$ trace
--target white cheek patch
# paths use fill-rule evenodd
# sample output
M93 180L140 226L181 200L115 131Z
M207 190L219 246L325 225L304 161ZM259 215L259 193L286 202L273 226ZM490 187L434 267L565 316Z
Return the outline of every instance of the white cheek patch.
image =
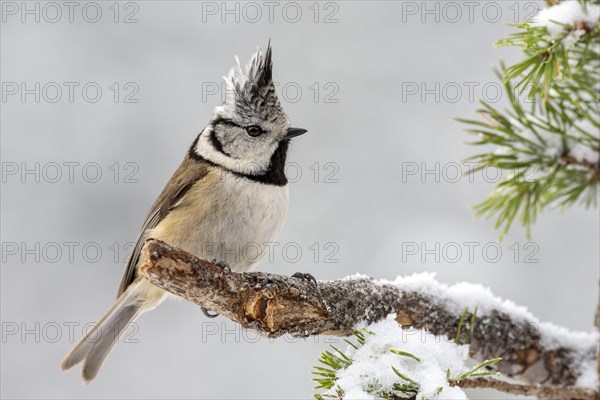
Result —
M200 136L195 148L195 152L202 157L210 161L231 171L244 174L256 175L265 172L268 168L270 164L270 159L272 154L275 150L277 145L269 147L270 153L253 159L236 159L229 157L215 149L209 138L209 133L205 130Z

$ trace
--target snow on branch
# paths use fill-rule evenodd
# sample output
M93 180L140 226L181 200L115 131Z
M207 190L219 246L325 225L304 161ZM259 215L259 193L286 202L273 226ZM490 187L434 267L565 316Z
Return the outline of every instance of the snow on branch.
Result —
M488 367L533 388L519 387L521 391L577 393L578 398L598 398L596 364L599 334L570 331L549 323L542 323L524 308L494 296L487 289L475 284L460 283L451 286L437 282L432 274L421 274L398 278L394 281L377 280L364 276L355 276L333 281L312 282L308 280L258 272L248 273L236 273L201 259L158 240L149 239L143 248L140 271L149 281L161 288L239 323L245 328L256 330L269 337L278 337L286 334L298 337L317 335L349 336L357 325L368 325L384 320L393 313L403 330L411 330L448 338L468 347L469 357L481 361L502 357L502 361ZM495 384L495 388L510 390L511 384ZM485 385L491 385L486 377Z

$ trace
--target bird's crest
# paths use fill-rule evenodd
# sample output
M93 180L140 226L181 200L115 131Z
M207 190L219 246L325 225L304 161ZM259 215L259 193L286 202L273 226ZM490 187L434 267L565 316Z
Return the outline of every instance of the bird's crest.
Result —
M229 73L224 77L226 84L226 98L225 103L216 109L217 113L233 115L238 114L257 114L262 117L270 119L284 113L277 97L272 77L272 51L269 43L265 54L258 48L244 68L241 64L238 57L236 56L236 65L230 69Z

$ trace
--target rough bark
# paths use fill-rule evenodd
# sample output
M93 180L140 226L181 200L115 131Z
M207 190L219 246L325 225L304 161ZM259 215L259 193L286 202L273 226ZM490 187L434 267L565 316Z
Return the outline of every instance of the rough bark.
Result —
M245 328L256 330L271 338L287 334L297 337L316 335L348 335L359 322L372 323L385 318L390 314L396 313L398 322L405 328L423 329L433 334L455 338L462 315L452 311L443 296L433 296L414 290L403 290L393 285L378 282L370 278L356 278L314 283L308 280L258 272L240 274L212 264L162 242L149 239L142 250L141 273L155 285L241 324ZM479 361L499 357L504 359L492 368L527 385L536 385L554 390L564 389L576 394L574 398L596 398L598 393L572 387L580 375L583 360L595 360L597 348L591 348L583 355L567 344L545 343L534 322L513 321L506 313L492 310L485 315L476 315L471 326L472 314L466 313L460 339L465 344L470 335L470 356Z
M469 378L456 383L455 385L463 388L494 389L502 392L527 396L535 396L541 399L556 400L585 399L598 399L598 394L585 389L574 387L541 386L533 385L527 385L511 383L491 378Z

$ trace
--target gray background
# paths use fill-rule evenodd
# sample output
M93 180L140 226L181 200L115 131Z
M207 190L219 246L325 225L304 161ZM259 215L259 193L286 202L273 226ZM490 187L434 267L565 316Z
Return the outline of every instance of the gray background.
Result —
M237 53L244 63L257 46L272 40L275 80L290 90L282 101L293 125L307 128L309 133L293 142L289 160L303 175L292 184L290 212L273 258L262 263L259 269L279 273L310 272L320 279L334 279L358 272L381 278L433 270L442 282L471 281L489 286L496 294L526 306L541 319L579 330L590 330L598 291L598 211L575 208L564 214L556 210L541 216L533 231L533 247L528 247L523 230L516 226L499 246L503 251L496 263L480 249L498 239L492 222L474 218L469 206L484 198L494 185L480 174L454 182L456 163L479 150L462 143L469 139L452 117L473 117L478 104L467 95L469 82L478 84L473 93L505 103L506 96L482 92L483 85L496 82L491 69L500 59L517 60L516 49L494 49L493 42L510 32L508 25L530 15L536 2L475 3L471 19L466 4L457 2L461 16L441 3L349 2L321 3L316 23L313 2L298 3L303 15L294 24L295 10L277 2L272 23L262 2L260 21L252 22L257 12L239 3L237 15L208 15L202 2L137 1L137 23L122 23L123 17L136 9L120 4L119 24L114 22L113 2L99 3L103 13L99 23L86 22L81 16L84 3L79 3L71 24L64 6L61 20L51 24L55 11L47 9L37 24L32 16L6 15L1 30L2 83L57 83L63 87L63 98L51 104L52 91L36 103L33 97L8 96L1 104L1 152L3 168L40 166L39 184L33 175L9 175L2 181L2 321L1 396L14 398L309 398L313 387L309 373L319 353L334 339L313 338L303 341L259 339L223 319L207 320L195 305L171 300L138 320L138 331L129 333L128 342L118 344L93 384L83 388L77 372L61 373L58 364L88 323L94 322L113 302L124 264L113 257L126 258L125 244L134 240L148 208L220 101L219 95L208 95L202 88L221 81ZM403 254L403 242L431 249L458 243L464 254L454 263L455 252L439 258ZM434 88L437 81L448 91L426 96L402 96L408 83ZM82 98L81 86L94 81L104 90L95 104ZM138 85L137 103L123 103L124 86L129 81ZM439 174L404 176L402 172L413 166L441 169ZM83 177L81 165L97 162L103 175L95 184L93 167ZM136 183L125 183L126 163L134 163ZM52 163L62 164L62 179L53 184ZM71 183L64 162L80 162ZM79 82L70 104L64 82ZM110 86L117 81L122 91L116 104ZM464 242L479 243L471 261ZM502 393L480 392L475 397L507 398ZM71 260L65 242L78 242ZM110 167L119 162L118 184ZM38 244L40 251L29 254L22 250ZM94 262L94 246L101 247L102 255ZM332 12L337 22L325 23L323 19ZM15 254L6 252L7 246L19 246ZM538 249L531 263L524 256ZM425 6L438 14L423 14ZM461 97L451 88L462 87ZM310 247L317 242L318 256Z

